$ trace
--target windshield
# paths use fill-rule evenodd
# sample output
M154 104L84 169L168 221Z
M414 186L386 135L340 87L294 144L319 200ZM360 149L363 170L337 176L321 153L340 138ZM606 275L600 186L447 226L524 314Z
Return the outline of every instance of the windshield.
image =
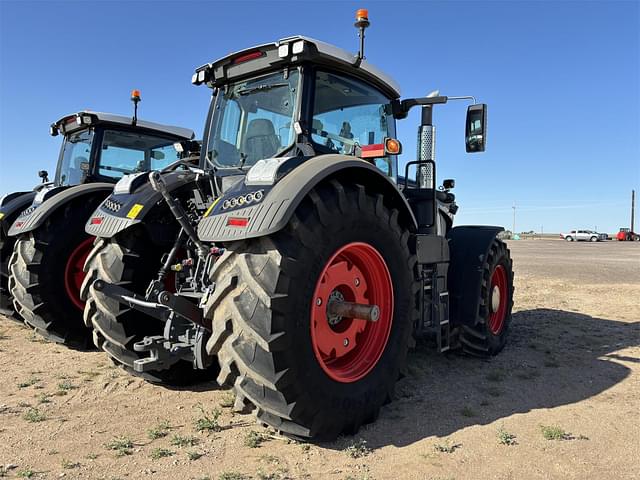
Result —
M89 170L89 161L94 133L93 130L83 130L67 136L64 142L60 161L56 173L55 183L62 186L76 185L83 182L84 178Z
M299 85L299 73L296 69L287 76L281 72L229 85L228 88L219 90L215 101L212 122L207 143L207 158L219 167L244 167L253 165L259 160L274 157L290 147L295 139L294 123L296 114Z
M101 152L97 174L116 179L126 174L141 172L151 170L159 170L176 161L181 157L173 145L175 140L135 132L111 130L105 130L103 139Z

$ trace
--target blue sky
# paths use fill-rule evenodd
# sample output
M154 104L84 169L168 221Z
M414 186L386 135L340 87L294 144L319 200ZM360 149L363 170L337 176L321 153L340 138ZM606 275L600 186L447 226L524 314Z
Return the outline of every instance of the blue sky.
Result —
M311 36L356 51L358 38L352 24L356 8L368 7L372 24L367 33L366 58L393 76L402 87L403 97L421 96L436 88L444 95L473 95L489 105L488 149L485 154L466 155L463 142L465 105L460 101L436 108L437 158L440 178L454 178L460 211L455 222L501 224L511 229L514 201L517 207L516 230L554 232L577 227L613 232L629 224L630 189L640 190L640 2L480 2L221 2L92 2L88 1L38 2L0 0L0 194L33 187L38 169L54 170L61 137L48 137L48 124L65 114L85 108L130 114L129 92L133 87L142 90L141 118L189 127L201 135L210 95L209 88L191 86L189 77L197 66L236 50L295 34ZM397 125L406 163L414 157L419 111Z

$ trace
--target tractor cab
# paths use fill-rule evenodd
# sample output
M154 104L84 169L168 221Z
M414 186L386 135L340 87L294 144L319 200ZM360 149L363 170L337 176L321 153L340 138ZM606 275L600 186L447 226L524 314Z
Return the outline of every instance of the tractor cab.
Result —
M180 152L174 147L174 143L192 139L193 132L185 128L166 126L141 120L134 122L129 117L99 112L83 111L62 118L50 126L51 135L63 134L64 138L52 187L64 187L97 181L115 183L124 175L163 168L180 159Z
M392 104L400 95L399 88L393 80L362 59L356 67L356 58L347 51L308 37L295 36L235 53L198 68L192 78L194 85L205 84L214 89L202 153L208 163L218 169L247 170L262 162L257 170L271 170L276 166L281 167L289 158L299 156L311 157L322 154L338 154L369 159L386 175L395 180L397 176L397 155L400 145L396 140L396 150L389 152L384 149L384 140L396 138Z

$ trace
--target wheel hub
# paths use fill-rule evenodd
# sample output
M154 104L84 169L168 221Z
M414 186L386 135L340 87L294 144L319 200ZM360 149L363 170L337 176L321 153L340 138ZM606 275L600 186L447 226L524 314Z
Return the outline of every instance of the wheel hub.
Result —
M311 312L311 339L315 355L320 365L330 378L343 383L353 382L365 376L376 364L383 352L390 332L393 313L393 291L391 277L384 260L377 250L365 243L355 242L344 246L331 257L320 273L312 299Z
M501 298L500 288L496 285L494 285L491 292L491 311L494 313L498 311L500 304L500 296Z
M503 330L507 313L508 291L508 280L506 270L503 265L497 265L494 270L491 276L491 286L489 302L490 302L490 313L488 321L488 325L490 332L494 335L499 335Z
M337 290L334 290L330 295L327 304L327 312L326 314L328 323L333 326L338 324L344 318L338 314L334 314L330 312L329 305L333 302L344 302L345 300L344 295Z
M67 295L73 304L80 310L84 310L84 302L80 297L80 290L86 274L83 270L85 262L92 248L95 237L89 237L76 246L69 256L65 267L64 276L64 284Z

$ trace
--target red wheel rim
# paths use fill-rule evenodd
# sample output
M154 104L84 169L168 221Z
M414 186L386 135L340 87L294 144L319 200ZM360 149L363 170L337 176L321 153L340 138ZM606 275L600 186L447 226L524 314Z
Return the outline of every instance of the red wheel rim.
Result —
M490 310L491 312L489 320L489 328L492 334L496 335L500 334L504 326L507 309L508 293L507 275L504 266L497 265L491 277L491 289L489 295Z
M64 273L64 284L66 293L72 302L78 309L83 310L85 305L80 296L80 291L85 275L83 270L84 264L93 246L94 237L89 237L76 246L69 256L67 262Z
M391 276L384 260L378 251L366 243L355 242L345 245L333 254L321 272L315 288L311 306L311 339L315 356L325 373L333 380L344 383L356 382L367 375L376 365L383 353L388 340L392 325L394 302ZM378 306L380 310L379 319L375 322L352 318L330 317L327 311L329 300L341 296L345 301Z

